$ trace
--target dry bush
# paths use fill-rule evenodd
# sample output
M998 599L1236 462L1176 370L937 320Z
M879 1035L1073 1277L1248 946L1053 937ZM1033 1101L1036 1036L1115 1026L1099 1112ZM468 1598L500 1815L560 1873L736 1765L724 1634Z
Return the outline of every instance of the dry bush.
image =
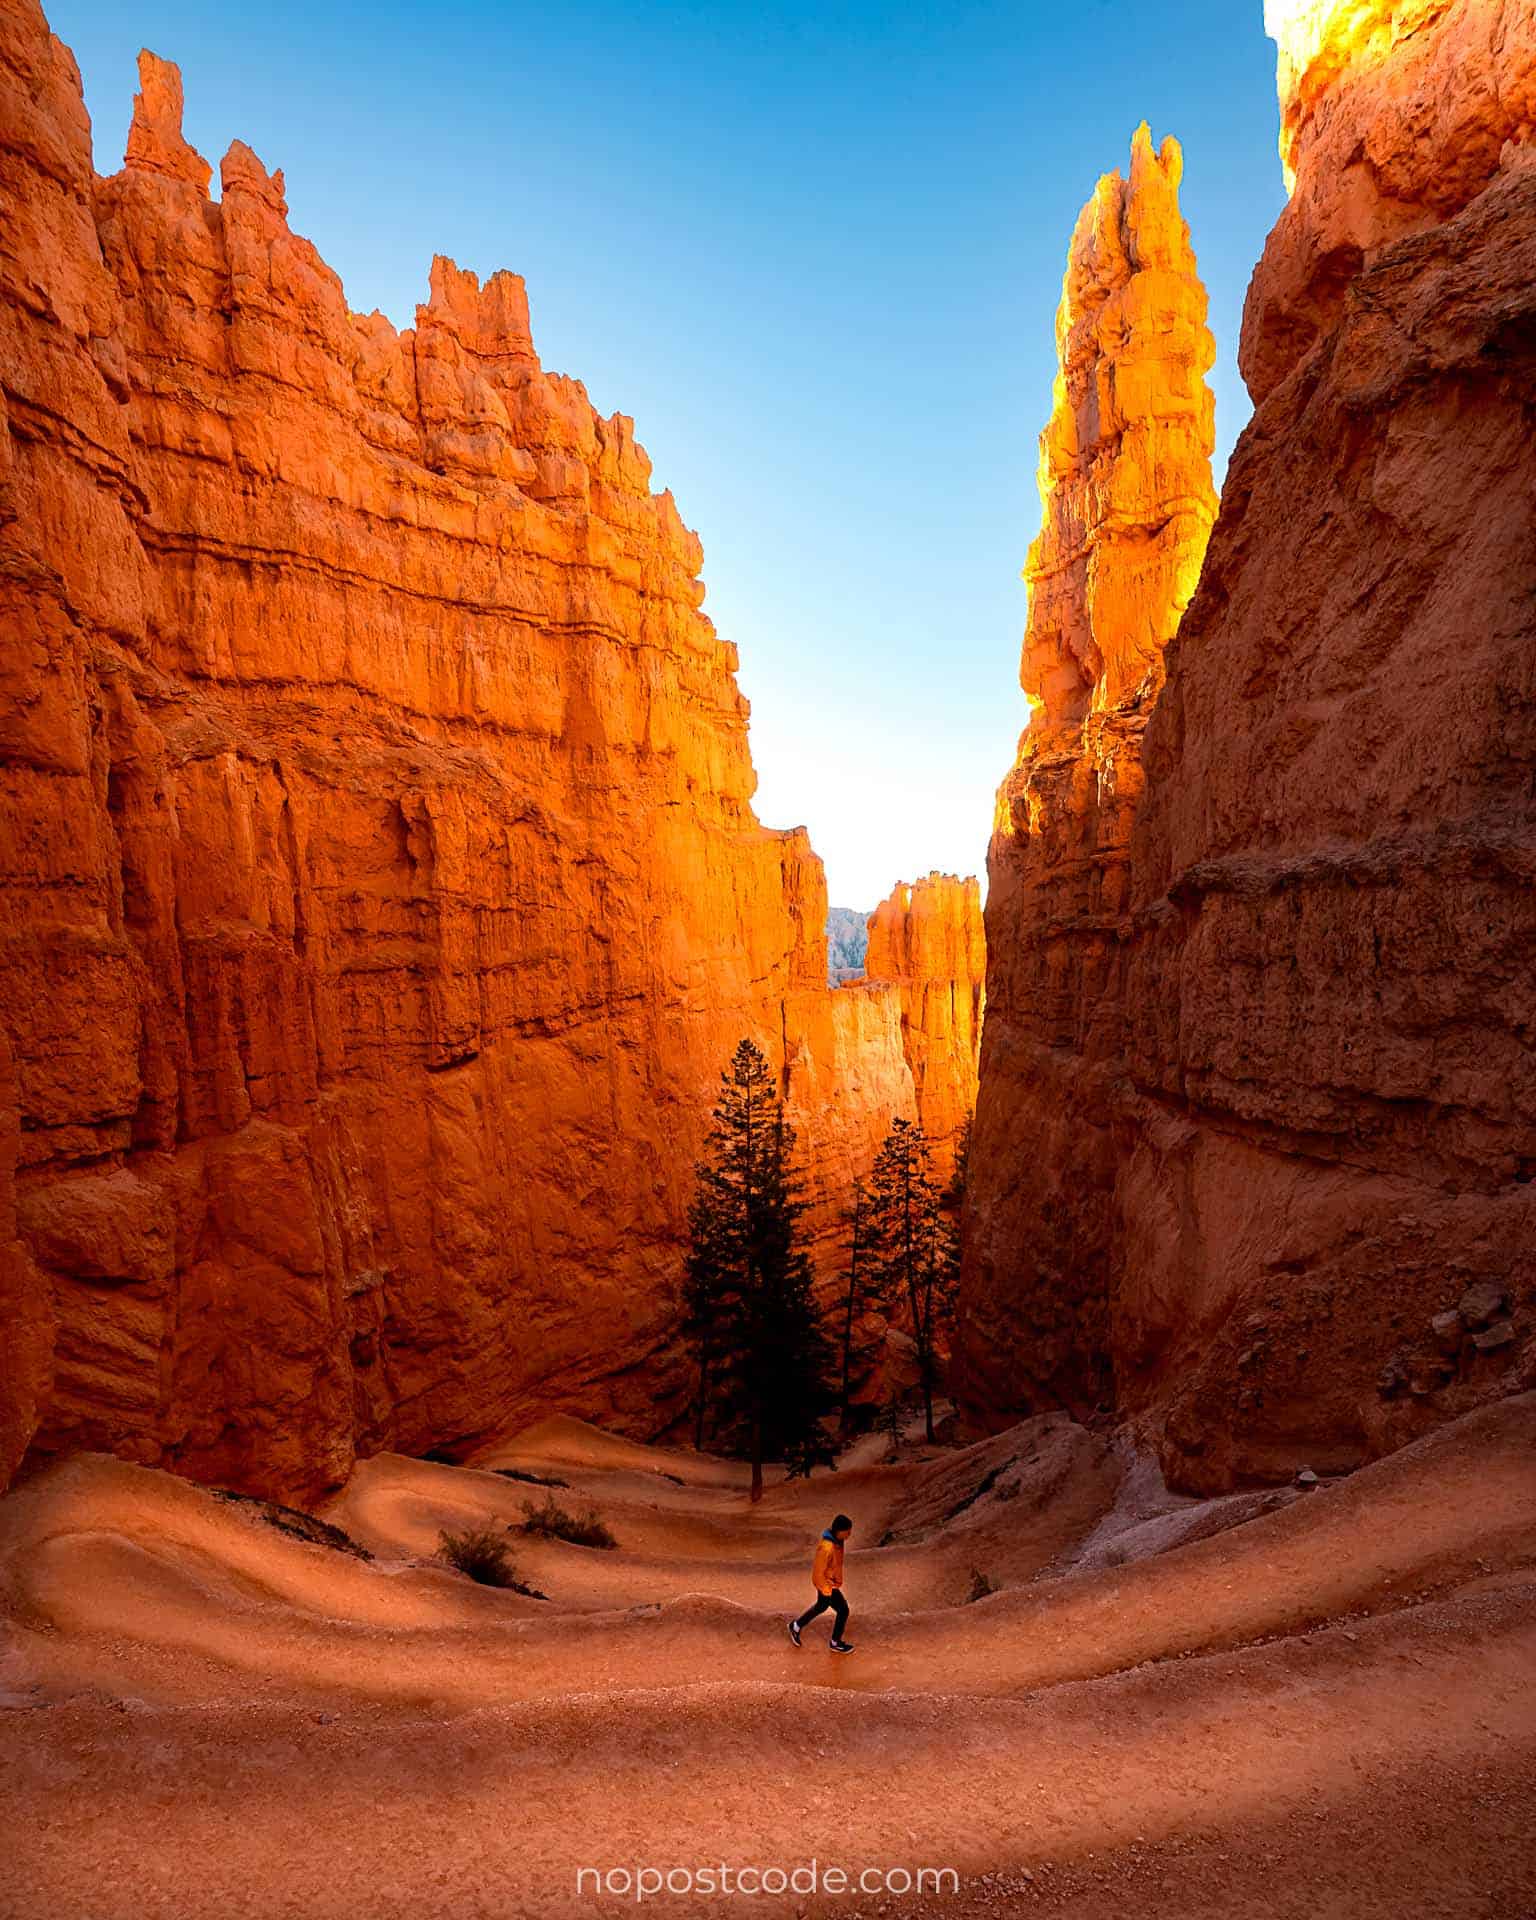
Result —
M592 1506L579 1514L561 1505L552 1494L546 1494L542 1505L525 1501L523 1530L589 1548L612 1549L617 1546L616 1538Z
M519 1581L505 1536L488 1525L480 1528L468 1528L458 1533L442 1532L439 1543L439 1558L479 1584L518 1592L530 1597L545 1598L543 1594Z

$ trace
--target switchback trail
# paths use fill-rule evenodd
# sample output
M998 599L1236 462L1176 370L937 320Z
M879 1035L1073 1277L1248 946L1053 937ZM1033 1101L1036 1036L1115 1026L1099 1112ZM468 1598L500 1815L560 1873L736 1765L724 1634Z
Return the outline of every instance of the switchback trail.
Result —
M1530 1920L1536 1898L1536 1395L1483 1411L1316 1493L1261 1492L1201 1503L1171 1498L1127 1455L1061 1417L1045 1417L963 1450L919 1449L888 1465L864 1442L833 1476L774 1486L754 1509L736 1464L629 1442L563 1418L545 1421L465 1468L384 1455L364 1463L323 1516L374 1556L369 1560L280 1531L259 1506L96 1455L61 1462L0 1501L0 1818L12 1839L0 1864L0 1914L20 1920L334 1920L622 1913L636 1898L591 1891L592 1872L730 1865L802 1870L798 1891L727 1899L749 1913L928 1915L1039 1910L1104 1920L1423 1915ZM847 1565L856 1654L830 1656L820 1622L796 1653L782 1623L806 1603L810 1547L835 1507L856 1517ZM441 1532L504 1527L531 1597L480 1587L432 1561ZM611 1552L522 1533L525 1503L547 1494L597 1510L619 1542ZM869 1892L804 1892L811 1860L879 1879ZM901 1874L950 1867L958 1891L906 1894ZM646 1899L660 1913L707 1909L697 1892Z

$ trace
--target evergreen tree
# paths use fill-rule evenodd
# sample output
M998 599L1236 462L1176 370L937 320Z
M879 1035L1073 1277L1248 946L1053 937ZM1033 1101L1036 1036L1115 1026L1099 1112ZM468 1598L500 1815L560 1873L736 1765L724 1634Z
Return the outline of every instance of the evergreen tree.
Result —
M690 1247L683 1288L683 1336L695 1353L697 1369L695 1416L695 1447L702 1452L706 1442L706 1423L716 1367L726 1358L717 1348L719 1308L730 1276L723 1262L729 1227L714 1189L700 1181L689 1211Z
M841 1379L841 1426L846 1433L850 1420L855 1321L862 1312L882 1308L885 1303L880 1271L873 1256L870 1196L865 1182L855 1180L854 1203L850 1217L850 1246L845 1295Z
M934 1440L933 1397L938 1380L939 1357L953 1318L959 1267L958 1239L952 1222L946 1217L933 1172L931 1147L920 1123L897 1118L880 1151L872 1175L871 1211L878 1285L887 1298L894 1296L905 1305L918 1368L928 1441Z
M944 1192L942 1204L952 1215L958 1216L964 1200L966 1190L973 1129L973 1115L967 1115L957 1140L951 1178Z
M761 1051L744 1039L726 1069L690 1216L691 1244L685 1286L685 1331L699 1358L699 1399L696 1430L702 1441L707 1407L744 1429L752 1471L752 1499L761 1498L763 1460L782 1459L793 1477L834 1459L820 1421L833 1405L832 1353L813 1298L811 1264L800 1243L800 1222L805 1211L791 1163L795 1139Z
M880 1410L881 1423L890 1443L891 1452L890 1457L893 1461L899 1457L903 1430L903 1403L900 1388L891 1388Z

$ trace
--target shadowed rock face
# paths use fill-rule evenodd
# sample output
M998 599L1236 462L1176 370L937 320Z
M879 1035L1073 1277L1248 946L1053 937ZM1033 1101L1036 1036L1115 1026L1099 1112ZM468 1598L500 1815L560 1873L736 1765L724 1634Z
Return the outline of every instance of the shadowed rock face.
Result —
M414 330L350 312L335 274L287 224L282 180L237 141L209 200L210 169L182 138L180 75L146 55L124 170L96 179L76 69L31 0L5 0L0 27L10 121L0 164L0 583L7 643L0 658L0 1312L0 1477L25 1450L88 1444L271 1495L304 1497L343 1478L357 1449L453 1447L555 1406L656 1430L682 1382L670 1307L693 1164L724 1059L748 1033L779 1067L816 1185L824 1249L836 1250L832 1205L914 1097L895 986L827 990L824 876L804 834L760 827L734 652L701 613L700 550L621 415L600 419L577 382L540 369L517 276L478 280L439 258Z
M978 1124L980 1257L969 1273L966 1390L983 1409L1100 1392L1158 1416L1169 1475L1197 1489L1365 1457L1533 1376L1536 1084L1531 985L1536 957L1536 553L1530 451L1536 372L1536 20L1528 6L1476 0L1397 6L1277 4L1285 154L1296 184L1249 292L1242 363L1259 407L1234 456L1198 592L1179 629L1144 743L1145 788L1095 970L1062 968L1030 1019L987 1033ZM1005 926L988 913L993 1019L1009 967ZM1452 1313L1477 1282L1505 1301L1497 1316ZM1072 1154L1041 1173L1042 1145L1067 1136Z

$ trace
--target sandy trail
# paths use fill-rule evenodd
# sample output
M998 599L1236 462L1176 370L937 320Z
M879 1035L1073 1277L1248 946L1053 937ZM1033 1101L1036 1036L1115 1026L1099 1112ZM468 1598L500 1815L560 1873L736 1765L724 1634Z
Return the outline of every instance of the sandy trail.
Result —
M1064 1418L1035 1421L973 1448L776 1487L752 1510L737 1465L641 1447L566 1421L547 1422L467 1469L383 1456L363 1466L327 1516L380 1556L370 1563L277 1533L254 1512L185 1483L90 1455L64 1464L0 1501L0 1591L8 1624L0 1679L0 1815L16 1841L0 1865L0 1915L144 1917L611 1913L637 1903L577 1890L578 1869L822 1863L863 1870L953 1867L961 1886L945 1896L800 1891L735 1899L749 1910L837 1914L1006 1912L1026 1905L1083 1915L1536 1916L1536 1395L1486 1410L1327 1489L1251 1518L1252 1502L1175 1514L1176 1527L1238 1525L1123 1566L1103 1563L1151 1536L1118 1516L1114 1455ZM444 1525L517 1524L542 1487L485 1470L495 1465L567 1479L557 1498L600 1511L621 1543L613 1553L511 1536L521 1571L549 1601L496 1592L424 1563ZM834 1505L854 1513L864 1545L848 1556L859 1651L849 1659L787 1645L781 1622L801 1602L810 1543ZM973 1568L1005 1590L965 1606ZM645 1902L667 1912L708 1907L696 1893Z

